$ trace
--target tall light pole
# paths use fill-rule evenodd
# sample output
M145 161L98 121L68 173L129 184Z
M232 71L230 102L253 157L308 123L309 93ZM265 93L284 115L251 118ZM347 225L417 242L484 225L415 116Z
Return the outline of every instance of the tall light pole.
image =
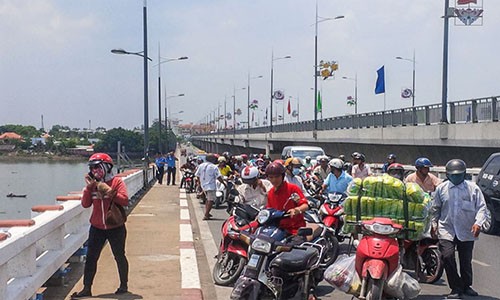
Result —
M358 105L357 88L357 73L356 73L354 78L345 77L341 77L346 80L350 80L354 81L355 85L354 97L355 111L355 115L359 114L358 113Z
M331 20L335 20L344 18L344 16L337 16L333 18L325 18L321 17L321 19L318 15L318 1L316 0L316 6L315 29L315 55L314 60L315 58L314 65L314 130L318 130L318 119L317 121L318 109L317 104L318 98L317 100L318 94L318 85L317 81L318 77L318 23Z
M289 55L282 57L274 58L274 54L272 51L271 68L270 83L271 88L270 99L270 115L269 113L270 121L270 127L269 132L272 132L273 130L272 122L273 104L274 93L273 89L273 85L274 61L284 59L288 59L292 57Z
M165 108L165 124L167 132L166 139L166 143L167 149L168 151L168 136L170 128L169 127L168 112L167 107L168 107L167 103L167 99L172 98L185 96L186 95L182 93L174 95L167 96L166 91L165 94L165 104L164 102Z
M454 16L450 13L449 4L449 0L445 0L444 15L443 20L444 18L444 23L443 46L443 55L442 78L442 108L441 123L448 123L447 116L447 96L448 74L448 42L449 22L449 18Z
M236 89L233 84L233 117L233 135L235 135L236 131L236 96L236 90L245 90L246 88L247 87L243 87L238 89Z
M396 57L396 59L409 61L412 62L413 67L412 76L412 108L415 107L415 66L416 62L415 57L415 50L413 53L413 59L404 58L399 56Z
M247 91L247 132L249 135L250 131L250 80L255 79L259 79L264 77L261 75L255 77L251 77L250 74L250 72L248 72Z
M161 110L161 64L173 61L181 60L185 60L189 58L187 56L183 56L178 58L164 58L160 56L160 43L158 43L158 65L157 63L158 69L158 120L159 118L158 127L158 151L162 153L161 140L161 129L162 125ZM165 115L165 120L167 117L167 115Z

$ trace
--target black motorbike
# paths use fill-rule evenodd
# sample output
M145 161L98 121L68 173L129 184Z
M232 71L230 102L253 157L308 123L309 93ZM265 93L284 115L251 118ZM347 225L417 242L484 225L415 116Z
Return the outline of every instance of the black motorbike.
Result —
M299 243L296 238L304 240L314 232L311 228L299 228L298 235L291 239L286 237L286 232L278 227L281 218L290 217L287 213L273 209L260 210L257 220L260 226L254 234L247 232L241 232L239 238L249 246L248 263L234 286L230 299L261 299L265 298L278 299L285 299L293 297L300 291L302 299L308 299L310 295L314 295L315 288L322 279L323 272L320 267L321 261L321 254L324 250L322 245L309 242Z

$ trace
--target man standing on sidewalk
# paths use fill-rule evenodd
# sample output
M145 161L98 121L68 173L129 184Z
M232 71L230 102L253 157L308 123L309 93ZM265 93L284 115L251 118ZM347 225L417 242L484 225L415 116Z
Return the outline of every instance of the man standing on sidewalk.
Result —
M221 175L217 165L217 159L214 154L210 154L206 156L206 162L199 165L196 171L195 176L197 176L206 198L205 210L205 214L203 220L209 220L211 216L210 212L214 201L216 197L216 180L218 180L227 187Z
M176 160L177 162L178 158L176 158L173 151L170 151L165 159L165 163L167 164L167 184L168 186L171 182L173 186L174 184L175 186L176 166Z
M162 183L163 178L164 174L164 171L165 159L161 153L159 152L158 152L155 160L156 168L157 168L156 173L156 177L160 186Z

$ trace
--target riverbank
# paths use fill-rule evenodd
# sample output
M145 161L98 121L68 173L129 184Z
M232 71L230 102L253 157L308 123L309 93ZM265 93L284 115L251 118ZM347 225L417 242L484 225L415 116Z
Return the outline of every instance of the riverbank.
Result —
M39 154L29 154L11 153L6 154L0 154L0 162L35 162L54 161L58 161L65 162L63 161L72 162L86 162L89 157L85 157L76 155L61 155Z

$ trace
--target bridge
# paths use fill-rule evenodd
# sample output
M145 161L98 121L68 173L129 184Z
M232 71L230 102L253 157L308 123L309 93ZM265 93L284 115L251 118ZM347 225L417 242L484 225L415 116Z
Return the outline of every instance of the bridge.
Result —
M429 156L434 163L443 165L451 158L462 157L470 166L481 166L491 153L498 151L500 144L497 134L500 130L498 119L500 109L498 105L498 96L448 102L449 123L440 122L442 106L437 104L327 118L318 121L316 131L314 121L307 121L273 125L273 131L269 133L269 126L234 130L217 130L192 136L193 144L212 152L230 151L236 153L247 152L278 154L285 145L317 145L323 147L327 153L332 155L347 154L356 151L366 153L369 161L383 162L388 153L397 153L399 160L409 164L420 156Z

